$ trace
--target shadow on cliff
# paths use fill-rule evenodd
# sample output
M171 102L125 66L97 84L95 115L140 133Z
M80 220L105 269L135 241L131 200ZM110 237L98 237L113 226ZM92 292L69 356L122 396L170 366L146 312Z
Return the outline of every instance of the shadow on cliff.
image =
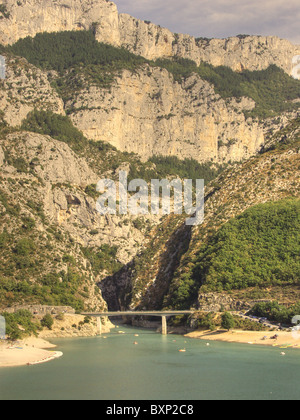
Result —
M140 254L136 256L133 260L116 273L103 279L98 285L101 289L102 295L108 306L110 311L126 310L130 307L136 309L158 310L162 308L164 299L169 290L169 287L175 272L179 266L182 257L189 248L191 237L191 226L186 226L184 222L180 227L173 232L170 237L155 250L154 256L145 263L145 257L148 251L154 249L153 242ZM137 296L136 284L137 280L140 282L139 289L143 291L139 299ZM149 286L148 284L150 279L155 279ZM162 226L157 229L163 229ZM138 305L134 303L138 301Z

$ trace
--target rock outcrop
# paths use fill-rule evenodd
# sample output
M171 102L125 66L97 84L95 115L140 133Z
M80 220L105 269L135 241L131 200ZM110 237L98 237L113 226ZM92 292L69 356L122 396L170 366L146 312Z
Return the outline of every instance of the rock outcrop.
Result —
M62 99L58 95L56 91L51 87L46 74L39 69L28 63L25 59L6 56L6 78L0 81L0 108L3 113L3 118L9 125L14 127L20 125L23 119L26 118L27 114L34 109L50 110L55 113L65 115L64 106Z
M21 1L7 0L3 3L6 7L6 12L1 15L3 17L0 21L0 43L5 45L14 43L19 39L28 36L34 36L38 33L47 32L54 32L76 30L86 30L90 28L94 22L102 22L103 28L107 31L113 29L115 19L118 15L117 9L114 3L104 0L59 0L55 1L49 0L31 0Z

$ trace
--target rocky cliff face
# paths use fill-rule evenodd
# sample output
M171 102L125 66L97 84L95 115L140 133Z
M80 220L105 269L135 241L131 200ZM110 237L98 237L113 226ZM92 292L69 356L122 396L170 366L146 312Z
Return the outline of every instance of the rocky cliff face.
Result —
M0 43L5 44L11 44L15 42L19 39L28 36L34 36L38 33L45 32L55 32L73 30L89 29L94 22L102 22L103 28L107 31L114 28L115 15L117 17L117 7L112 3L105 0L60 0L56 1L48 0L22 0L17 2L13 0L2 1L8 10L0 21Z
M6 78L0 82L0 103L3 119L12 127L19 126L32 109L47 110L63 115L68 112L74 124L78 128L91 140L101 140L109 143L121 151L134 152L144 160L154 155L173 155L183 158L193 158L200 162L212 161L219 163L242 160L255 154L264 143L264 132L262 126L250 118L246 119L243 111L252 110L255 106L255 102L247 98L225 100L215 93L213 86L195 74L178 83L167 70L146 65L133 72L124 69L108 89L87 82L81 91L70 92L71 99L64 103L50 83L46 73L22 59L6 55Z
M99 139L109 142L119 150L136 153L144 159L156 154L161 155L174 155L183 158L193 158L201 162L212 160L219 163L241 160L255 154L264 143L264 134L259 124L251 119L246 119L242 111L254 109L255 102L244 97L239 101L232 99L225 101L215 94L213 87L195 74L180 83L174 82L173 76L164 69L146 67L134 73L125 71L118 77L109 90L93 86L87 87L66 104L66 109L70 110L73 123L89 138L94 140Z
M64 104L62 100L51 86L45 73L28 63L25 59L8 56L6 56L6 78L0 82L0 108L3 113L3 118L9 125L14 127L20 125L23 119L26 118L27 114L34 109L50 110L58 114L65 115Z
M117 259L124 264L129 262L139 249L145 238L141 231L135 228L128 216L121 217L108 215L104 216L100 215L96 209L96 200L84 192L87 187L96 184L104 175L91 169L86 159L76 155L67 144L55 140L48 136L26 132L21 134L15 133L8 136L5 141L1 141L0 154L1 172L8 178L12 177L17 179L23 175L18 174L18 169L12 164L22 156L28 169L32 168L33 174L27 176L32 178L36 177L42 181L38 190L38 194L43 202L43 208L48 222L59 226L73 237L76 243L84 247L92 247L104 244L118 247Z
M119 36L112 38L113 45L118 46L122 46L137 54L141 55L149 59L156 59L162 57L169 58L175 56L186 58L195 61L198 65L202 60L215 66L224 65L229 67L236 71L240 71L245 69L254 70L263 70L273 63L284 69L287 73L291 74L293 66L291 61L295 55L300 54L300 46L295 46L288 41L280 39L275 36L270 37L256 36L248 36L232 37L225 39L211 39L201 38L197 39L191 36L183 34L175 34L168 30L159 26L136 19L126 14L120 14L119 19L118 32ZM106 34L103 35L103 29L100 24L96 34L98 40L105 42Z
M0 102L4 120L11 126L18 126L32 109L47 109L60 114L70 113L73 122L89 139L106 141L122 151L137 153L144 160L155 154L177 156L181 158L193 158L201 162L213 161L217 163L240 161L253 155L261 148L265 140L264 130L258 123L246 118L243 111L254 109L255 103L248 98L224 100L214 92L213 86L194 75L179 83L174 81L173 76L164 69L145 66L133 72L123 71L118 75L110 88L103 88L89 83L79 92L73 93L73 97L65 104L51 86L46 73L29 64L25 60L7 56L6 61L7 66L6 77L0 84L2 95ZM46 0L29 0L17 3L7 0L5 4L7 10L0 21L0 42L11 43L23 37L45 31L79 30L93 28L99 41L127 48L131 51L149 58L180 56L191 59L199 63L203 60L216 65L224 64L236 70L265 68L274 63L291 73L291 60L298 49L288 42L274 37L238 37L225 40L196 40L188 35L174 34L153 24L137 20L128 15L119 14L114 3L102 0L73 0L50 2Z
M105 258L110 259L109 254L102 256L102 267L95 269L83 249L99 251L101 246L106 246L108 251L116 249L111 263L126 264L138 253L145 240L145 221L141 222L142 228L136 228L134 221L139 217L100 215L96 209L96 199L88 194L86 188L95 184L102 178L100 170L90 168L86 158L76 155L67 144L39 134L27 132L15 132L0 140L0 218L1 222L0 235L0 276L2 281L0 289L0 309L3 302L5 307L16 302L27 303L26 296L30 296L30 303L45 303L45 289L42 300L38 293L31 292L33 287L50 287L59 278L57 287L64 282L62 278L66 273L74 279L65 287L66 292L72 289L74 297L83 300L86 308L93 310L103 310L107 307L95 283L108 275L110 269ZM17 290L12 293L4 293L6 281L13 285L16 280L26 284L27 295ZM55 300L48 290L47 304L60 304L64 301ZM20 243L27 244L19 253L15 249ZM64 294L64 288L60 286L60 293ZM80 281L75 283L79 275Z
M292 44L288 41L275 37L243 36L224 39L196 39L188 35L180 34L175 34L168 30L154 24L136 19L126 14L119 14L115 4L106 0L58 0L54 2L50 0L33 0L19 1L7 0L2 3L8 8L0 22L0 44L11 44L22 38L35 35L41 32L51 32L69 30L77 30L94 28L97 40L120 47L124 47L135 53L150 59L164 57L168 58L176 56L192 59L198 64L203 61L216 65L226 65L237 71L245 69L254 70L266 69L270 64L275 64L291 74L293 67L292 60L294 56L300 54L300 47Z

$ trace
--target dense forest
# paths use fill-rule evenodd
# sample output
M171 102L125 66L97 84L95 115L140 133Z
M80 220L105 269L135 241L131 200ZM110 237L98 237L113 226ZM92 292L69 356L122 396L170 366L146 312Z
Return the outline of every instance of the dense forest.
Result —
M93 31L68 31L57 33L44 33L22 39L10 47L7 47L7 51L19 56L25 57L29 62L44 70L55 70L59 76L52 82L64 99L68 98L70 91L80 90L83 82L77 75L83 74L86 80L108 88L113 81L116 74L123 69L134 71L144 64L165 68L173 75L175 80L179 82L193 73L197 74L203 79L214 85L216 93L224 98L235 97L239 98L246 96L253 99L256 103L256 108L252 111L245 114L249 116L263 118L275 115L282 112L298 109L299 104L292 102L300 97L300 81L294 79L273 64L267 70L257 71L245 71L238 73L225 66L216 67L203 62L199 67L191 60L179 58L151 61L131 53L123 48L118 48L105 44L96 42Z
M271 321L273 321L277 323L281 323L287 325L292 325L293 317L299 316L300 312L300 303L298 302L288 307L280 304L276 301L271 302L263 302L255 304L253 308L251 309L250 314L260 317L264 317Z

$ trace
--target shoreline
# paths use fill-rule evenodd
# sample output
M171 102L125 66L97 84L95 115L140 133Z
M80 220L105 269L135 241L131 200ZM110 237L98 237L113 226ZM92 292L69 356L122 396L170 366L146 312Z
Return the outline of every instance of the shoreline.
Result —
M170 335L178 334L188 338L204 340L255 345L273 346L279 349L300 349L300 332L295 333L283 331L276 332L277 339L271 339L276 333L268 331L251 331L235 330L227 331L220 329L215 331L205 330L197 330L186 333L178 327L171 330ZM0 368L11 367L16 367L46 363L63 356L62 352L54 350L56 346L42 338L30 337L25 339L14 342L4 341L0 343ZM55 338L53 335L51 338Z
M55 350L50 350L55 348L56 346L40 338L31 337L13 343L11 342L4 342L0 344L0 368L11 367L15 367L45 363L54 360L63 355L63 353Z
M277 332L263 331L252 331L236 330L226 331L221 329L213 332L209 330L197 330L184 335L185 337L210 341L216 341L232 343L237 343L255 345L262 345L276 347L281 349L294 348L300 348L300 333L293 334L292 332L281 331ZM271 339L275 334L279 337L276 339Z
M89 323L84 323L85 316L74 314L64 314L64 320L55 319L51 330L46 328L40 332L38 337L29 337L12 342L7 340L0 340L0 369L6 367L15 367L45 363L56 359L64 355L61 352L53 350L56 346L50 343L48 340L59 338L93 337L98 335L98 329L97 322L93 321ZM103 332L108 333L114 326L109 321L103 325Z

